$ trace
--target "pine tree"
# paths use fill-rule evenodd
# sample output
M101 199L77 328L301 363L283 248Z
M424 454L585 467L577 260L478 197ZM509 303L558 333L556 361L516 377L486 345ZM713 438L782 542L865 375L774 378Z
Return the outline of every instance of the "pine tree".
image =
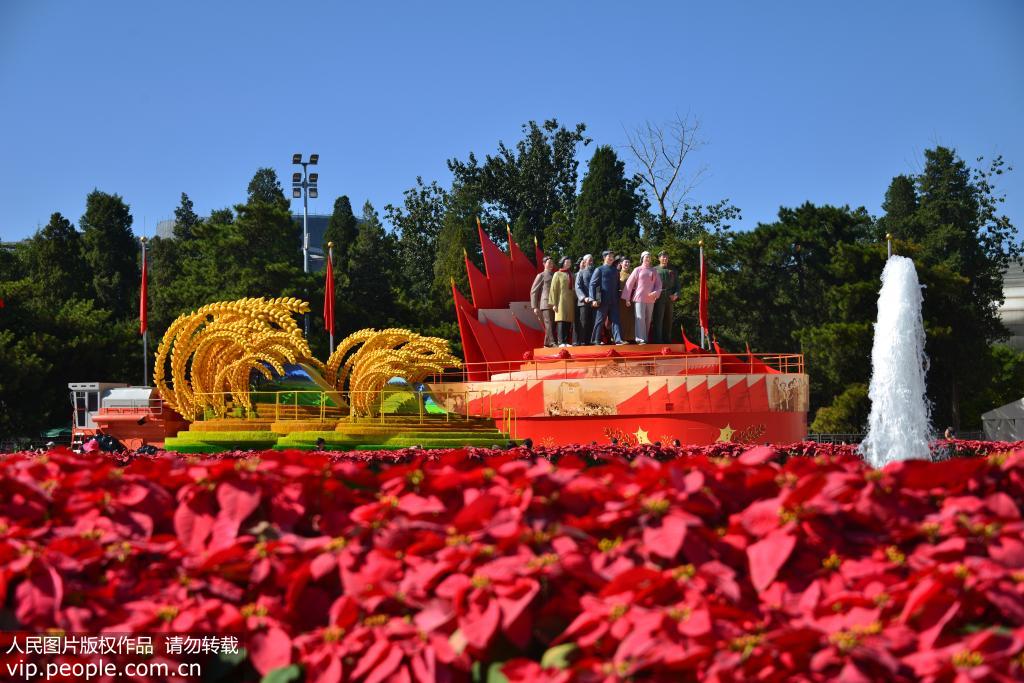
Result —
M1005 171L1002 158L996 157L987 169L969 167L953 150L941 146L926 151L923 172L912 178L897 175L886 192L885 215L879 223L907 244L901 245L914 260L925 287L924 313L931 366L928 375L929 397L933 402L936 421L959 427L962 420L975 427L979 415L962 415L961 400L985 391L986 375L967 369L977 367L982 351L1008 334L999 318L997 307L1002 298L1003 273L1012 259L1019 258L1023 250L1010 219L996 211L1002 197L996 194L994 179Z
M201 221L200 217L195 213L193 202L185 192L182 192L179 206L175 210L175 223L173 231L176 238L184 240L191 239L195 228Z
M327 255L327 244L332 241L334 245L334 254L339 263L347 263L348 254L357 236L358 230L358 222L353 212L349 197L342 195L335 200L331 217L324 235L323 244L323 252Z
M268 203L274 203L278 201L287 201L276 172L271 168L264 167L257 170L250 182L247 189L249 202L258 201Z
M249 185L249 202L235 206L237 216L229 232L229 240L238 244L232 252L213 256L226 262L243 296L295 296L308 301L314 276L305 276L302 271L301 240L301 228L292 218L288 202L281 191L276 174L272 169L260 168Z
M86 210L80 221L82 229L83 253L91 273L97 306L111 312L116 320L127 317L138 307L134 295L138 287L139 246L131 230L132 218L128 206L119 195L94 190L87 197Z
M364 205L356 238L349 252L347 268L350 283L347 292L349 299L355 306L356 320L347 320L349 331L366 327L383 327L394 313L394 301L389 274L395 259L393 240L389 238L374 207L368 200Z
M582 183L576 206L574 226L575 231L570 242L571 254L599 253L614 243L621 249L626 245L635 244L639 237L638 218L644 202L637 191L638 184L635 179L625 177L625 166L610 146L601 146L596 149Z
M92 281L83 255L82 238L71 223L59 213L53 213L49 223L32 237L24 254L24 260L32 282L36 284L38 295L52 302L63 301L73 298L92 299Z

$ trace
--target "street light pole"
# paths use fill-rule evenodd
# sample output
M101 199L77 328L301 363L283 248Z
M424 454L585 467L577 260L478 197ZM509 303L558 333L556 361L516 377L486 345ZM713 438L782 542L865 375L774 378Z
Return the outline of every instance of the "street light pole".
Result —
M293 198L303 197L303 240L302 244L303 258L303 273L309 275L309 243L308 220L308 198L318 198L317 186L318 178L318 173L308 173L308 165L318 165L319 154L311 154L308 161L302 161L302 153L295 153L293 157L292 165L302 165L302 173L294 172L292 178ZM304 333L307 341L310 333L310 316L307 312L304 316Z

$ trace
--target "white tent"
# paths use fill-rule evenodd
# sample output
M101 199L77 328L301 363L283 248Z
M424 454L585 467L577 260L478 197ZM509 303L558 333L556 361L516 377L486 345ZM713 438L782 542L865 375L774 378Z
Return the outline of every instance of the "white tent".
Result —
M1015 441L1024 440L1024 398L1017 400L987 412L982 415L984 435L987 440L1000 441Z

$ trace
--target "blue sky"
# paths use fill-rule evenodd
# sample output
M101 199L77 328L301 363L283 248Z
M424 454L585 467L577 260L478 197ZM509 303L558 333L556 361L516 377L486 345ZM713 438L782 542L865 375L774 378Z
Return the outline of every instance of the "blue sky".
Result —
M939 144L956 147L966 160L1000 153L1021 170L1005 176L1006 212L1024 230L1024 3L1008 0L977 2L443 2L55 2L3 0L0 14L0 238L26 237L58 210L77 223L92 188L122 194L131 206L137 233L152 234L157 221L171 216L182 191L190 193L200 214L244 200L246 183L259 166L272 166L287 181L292 151L321 153L321 196L311 210L328 213L334 196L348 193L355 205L397 203L419 175L447 183L446 158L492 152L499 140L516 141L522 122L556 117L566 123L585 122L596 143L624 145L624 128L689 112L700 117L708 144L693 160L710 171L692 198L705 203L728 197L743 210L743 228L772 219L780 206L810 202L864 205L876 215L891 176L919 170L924 149ZM582 152L581 173L593 147Z

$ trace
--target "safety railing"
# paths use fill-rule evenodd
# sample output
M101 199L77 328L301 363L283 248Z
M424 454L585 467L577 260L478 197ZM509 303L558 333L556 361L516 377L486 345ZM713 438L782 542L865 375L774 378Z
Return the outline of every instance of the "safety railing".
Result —
M503 418L502 406L494 404L492 391L486 390L451 390L431 391L412 388L387 387L382 390L331 392L308 390L264 392L254 391L249 393L249 405L235 399L230 392L202 392L194 395L195 421L230 418L251 421L291 421L298 420L321 421L368 421L380 424L448 422L480 418ZM353 404L366 407L362 410L351 410Z
M296 390L292 391L249 391L250 405L235 399L230 392L203 392L195 394L194 399L196 421L229 418L251 420L278 421L283 420L336 420L348 414L347 406L340 405L337 399L327 392L308 390Z
M517 418L515 408L509 407L501 407L500 429L501 432L508 435L513 440L517 440Z
M570 355L567 349L564 357L552 349L552 355L525 360L463 363L463 367L432 375L427 382L434 383L522 379L571 379L583 376L613 377L617 376L735 374L804 374L805 368L803 354L768 354L756 353L718 354L648 354L622 355L612 350L624 347L611 347L607 352Z

